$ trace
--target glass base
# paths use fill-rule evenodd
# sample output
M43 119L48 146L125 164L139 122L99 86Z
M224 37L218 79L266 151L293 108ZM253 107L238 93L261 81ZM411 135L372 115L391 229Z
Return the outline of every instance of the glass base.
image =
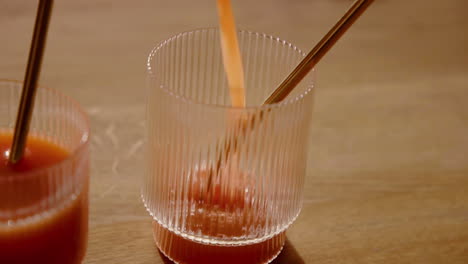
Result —
M224 246L203 244L189 240L172 232L153 221L153 235L156 245L163 254L172 261L177 264L217 264L221 263L226 264L236 264L240 263L247 264L264 264L269 263L277 257L283 248L286 238L285 231L269 239L259 243L239 246Z

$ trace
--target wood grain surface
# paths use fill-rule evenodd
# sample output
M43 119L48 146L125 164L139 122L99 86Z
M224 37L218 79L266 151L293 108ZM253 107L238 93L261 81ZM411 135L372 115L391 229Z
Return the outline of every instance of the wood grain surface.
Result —
M304 207L299 218L288 232L288 243L275 264L370 263L436 263L461 264L468 262L468 0L377 0L318 66L318 80L310 145ZM217 25L215 0L139 0L135 1L111 0L77 1L56 1L45 58L41 83L61 90L81 103L89 113L92 123L92 158L91 205L89 247L85 264L133 263L138 264L170 263L160 256L152 241L150 219L139 200L139 179L144 170L142 147L144 142L145 60L151 48L159 42L181 31ZM306 50L310 49L351 4L350 0L239 0L233 2L239 28L269 33L291 41ZM23 79L37 1L21 0L0 0L0 78Z

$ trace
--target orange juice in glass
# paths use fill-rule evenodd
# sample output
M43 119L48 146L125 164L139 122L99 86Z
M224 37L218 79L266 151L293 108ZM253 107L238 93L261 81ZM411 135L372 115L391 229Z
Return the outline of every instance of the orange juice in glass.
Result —
M86 250L88 230L88 222L89 128L87 117L75 102L53 90L41 88L37 91L36 101L30 130L23 159L15 165L8 164L8 158L22 83L0 79L0 263L17 264L39 263L44 264L77 264L82 263Z
M175 262L182 264L237 263L252 264L269 263L279 254L284 244L286 230L295 220L301 209L306 163L309 128L313 97L313 75L309 75L282 103L262 106L263 102L305 55L293 45L278 38L259 33L242 31L238 35L241 54L245 72L246 108L231 106L217 29L202 29L179 34L163 42L152 50L147 63L148 88L147 119L148 138L147 153L148 169L142 184L142 199L153 220L153 234L155 242L161 252Z

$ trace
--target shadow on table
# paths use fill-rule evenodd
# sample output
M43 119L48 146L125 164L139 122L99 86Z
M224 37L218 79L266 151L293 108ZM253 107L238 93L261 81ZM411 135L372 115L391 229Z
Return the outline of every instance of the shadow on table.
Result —
M299 254L293 245L289 240L287 238L283 249L279 256L270 264L305 264L305 262Z
M298 253L295 248L288 239L286 241L283 249L279 256L270 264L305 264L305 262ZM173 264L173 262L171 261L166 257L158 250L160 257L164 264Z

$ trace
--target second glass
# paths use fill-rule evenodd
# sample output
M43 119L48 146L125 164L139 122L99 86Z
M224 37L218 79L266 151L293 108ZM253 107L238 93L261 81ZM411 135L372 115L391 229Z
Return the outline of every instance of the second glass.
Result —
M23 158L18 164L10 166L6 163L12 140L14 127L23 84L15 81L0 80L0 156L0 236L0 264L81 264L87 248L88 230L89 148L89 125L87 116L76 102L55 90L38 87L31 125Z
M300 61L306 55L293 45L274 37L258 33L243 31L239 33L239 43L244 66L246 82L246 108L231 108L229 92L223 67L218 30L214 29L203 29L177 35L163 42L152 51L148 60L148 102L147 106L148 134L148 168L142 187L142 198L148 211L154 219L153 228L154 239L160 250L173 261L180 264L239 263L250 264L269 263L280 253L285 241L285 231L296 219L301 209L308 144L309 129L313 98L312 73L282 103L262 106L263 102Z

